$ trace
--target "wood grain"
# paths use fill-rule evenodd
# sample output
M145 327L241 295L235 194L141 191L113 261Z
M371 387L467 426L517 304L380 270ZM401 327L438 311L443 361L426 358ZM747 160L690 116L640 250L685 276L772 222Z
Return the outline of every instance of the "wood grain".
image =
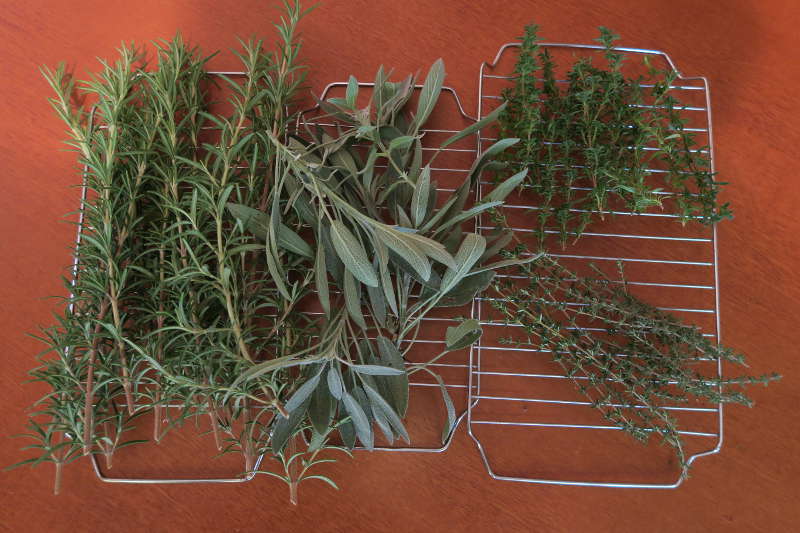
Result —
M108 486L97 481L84 460L65 471L64 494L55 498L51 492L52 467L0 473L0 530L17 531L421 531L786 531L796 529L800 513L794 504L800 461L798 450L798 350L794 337L800 309L798 226L796 212L800 197L796 176L800 129L796 128L800 10L794 0L698 2L694 0L583 1L533 2L526 0L496 2L339 0L322 2L304 24L304 60L316 67L311 80L314 90L350 74L369 79L381 62L401 73L422 71L440 55L447 65L447 84L457 88L468 110L474 110L478 66L534 19L548 40L585 43L596 36L595 26L607 25L625 37L621 44L667 50L684 73L706 75L711 81L718 169L730 184L723 195L733 204L737 218L720 226L721 326L726 343L748 354L754 374L776 369L785 376L780 384L752 391L758 408L727 408L723 453L698 461L688 482L676 491L617 490L534 486L490 481L462 427L451 450L443 454L360 454L326 469L343 487L337 492L319 484L302 487L300 508L289 508L285 486L266 478L241 486ZM48 90L36 67L66 60L79 76L98 68L94 56L110 57L121 40L141 42L170 37L177 31L206 50L231 48L237 36L270 36L279 12L274 2L243 0L235 2L141 0L137 3L95 0L79 2L4 2L0 14L0 126L0 166L3 193L0 197L0 333L4 350L0 378L4 412L0 420L0 436L21 432L27 407L43 392L39 386L21 384L40 346L24 334L50 319L53 302L44 296L65 294L58 277L66 273L73 228L62 217L77 206L79 178L73 155L62 150L63 129L47 106ZM185 451L163 447L150 457L142 457L141 467L184 463ZM18 461L20 441L0 438L0 465ZM234 69L235 58L223 52L212 66ZM227 468L209 463L210 472Z

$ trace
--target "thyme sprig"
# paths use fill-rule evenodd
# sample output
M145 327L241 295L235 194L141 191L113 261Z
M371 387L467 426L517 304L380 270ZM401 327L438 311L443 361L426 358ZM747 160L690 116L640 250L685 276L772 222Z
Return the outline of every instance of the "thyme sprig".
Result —
M559 83L555 62L548 49L540 46L537 25L526 26L513 74L513 86L502 92L507 105L499 120L499 137L517 137L522 141L504 155L513 172L529 169L526 185L537 199L537 231L540 242L544 243L547 229L557 229L562 245L579 237L591 221L612 211L609 203L615 198L634 213L663 206L664 200L673 199L682 222L696 219L707 225L732 216L728 204L718 204L717 197L721 184L712 173L707 148L697 142L696 134L688 127L682 104L675 95L674 85L679 74L670 68L657 68L643 55L646 74L630 77L623 72L626 56L613 47L618 36L601 27L599 40L606 67L595 65L589 56L577 59L566 74L564 84ZM654 178L653 169L658 171L669 191L666 195Z
M532 262L520 265L515 276L495 279L492 286L495 296L490 302L506 322L521 325L526 335L506 338L502 341L515 346L533 347L550 354L577 388L608 421L641 442L647 442L654 433L673 448L685 476L689 466L684 449L683 428L670 410L674 407L724 403L736 403L751 406L752 402L740 389L744 386L758 383L765 384L780 378L777 374L723 378L701 369L703 363L714 364L718 361L740 365L745 365L744 356L705 337L697 327L682 323L677 318L642 301L629 293L624 278L615 280L599 275L595 278L580 276L561 265L552 256L541 254ZM519 245L513 254L528 254L524 246Z

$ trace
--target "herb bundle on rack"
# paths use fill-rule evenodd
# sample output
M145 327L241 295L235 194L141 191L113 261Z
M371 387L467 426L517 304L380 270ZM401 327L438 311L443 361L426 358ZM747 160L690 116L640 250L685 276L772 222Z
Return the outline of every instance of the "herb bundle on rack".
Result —
M332 480L308 470L323 461L320 451L373 447L376 426L389 442L410 439L402 421L408 405L408 375L424 370L439 383L447 415L443 440L452 432L456 414L443 380L425 363L407 364L404 356L413 344L424 317L435 307L467 305L491 281L493 270L510 262L489 263L492 240L463 230L464 224L501 203L519 177L479 205L470 200L486 164L515 141L502 140L476 160L460 187L440 206L429 159L423 164L422 128L437 103L445 75L441 60L431 66L414 107L409 103L416 87L413 76L395 83L380 69L368 107L355 108L359 84L352 77L345 98L321 102L321 107L339 126L329 133L311 126L288 136L289 126L299 119L294 104L306 70L296 62L300 46L294 30L303 13L297 5L287 5L279 49L270 55L259 40L242 43L243 76L208 76L207 58L177 39L159 45L156 68L144 69L142 53L123 47L120 60L77 88L62 68L45 72L56 93L53 105L70 130L71 143L85 167L85 199L71 297L57 327L44 330L49 354L32 376L53 386L30 423L39 456L26 462L54 462L59 482L62 465L86 454L103 454L110 468L114 450L143 441L125 438L137 418L152 412L154 442L189 418L208 417L218 449L244 455L246 473L258 471L287 481L293 502L304 479ZM471 344L480 334L480 325L469 319L448 331L443 355ZM75 90L97 96L93 111L70 104ZM461 140L495 119L491 117L445 139L442 148ZM216 88L226 93L229 113L221 113L212 98ZM276 472L257 458L266 454L278 460Z
M512 77L512 86L504 91L505 107L499 116L499 137L514 136L521 140L501 156L509 173L528 171L519 196L535 207L538 220L534 244L515 233L516 248L501 251L504 256L536 258L531 262L517 265L492 282L490 302L506 323L521 326L524 335L504 338L506 344L549 352L581 394L610 423L644 443L657 434L674 450L684 476L689 472L682 428L672 411L677 406L699 407L728 402L753 405L740 389L745 385L779 380L778 374L720 378L717 365L723 362L744 365L744 356L705 338L699 329L630 294L620 263L620 279L610 279L592 264L595 276L579 275L562 265L544 244L549 233L556 233L562 247L578 242L585 231L612 214L611 202L620 202L634 214L662 207L665 199L673 199L677 217L683 224L713 224L732 216L728 204L718 204L719 183L712 172L707 147L699 146L681 111L685 108L671 93L678 75L673 69L656 69L645 59L646 75L626 77L621 68L626 55L612 46L617 37L607 28L600 28L601 52L608 68L596 67L587 56L576 60L560 84L549 49L539 46L536 25L527 26ZM501 207L489 214L498 230L513 231Z
M712 401L747 401L725 386L771 379L708 380L688 367L695 356L740 362L742 358L601 279L578 278L546 255L528 253L524 246L504 251L514 237L501 214L506 196L519 189L545 200L539 217L542 244L546 225L555 223L564 244L605 213L613 196L638 212L661 202L645 171L650 160L660 157L684 219L713 223L730 214L726 205L717 205L718 182L681 121L678 102L668 94L673 73L650 69L652 90L644 97L644 81L624 78L610 32L601 33L609 71L579 60L570 72L567 90L556 88L552 59L536 45L535 28L528 29L507 101L488 116L432 147L423 147L424 126L437 104L446 74L441 60L432 65L420 86L413 75L395 82L381 67L365 101L362 86L351 76L343 97L319 101L320 116L310 122L297 108L307 69L298 63L297 25L306 12L286 2L277 49L269 53L259 39L241 43L242 75L210 74L207 57L178 38L157 44L156 62L148 68L143 51L123 46L119 60L88 81L76 85L63 67L43 72L57 95L50 102L69 130L70 142L84 168L84 192L73 276L65 281L70 293L55 326L41 330L47 348L31 376L51 387L30 418L30 435L38 455L19 464L55 463L57 492L63 465L88 454L103 455L109 468L116 450L146 441L130 437L143 414L153 416L152 441L187 421L207 418L218 450L243 455L246 475L261 473L286 481L294 503L303 480L334 481L312 470L334 452L375 447L375 427L388 442L411 440L404 423L409 403L409 375L426 371L439 386L447 418L441 440L449 438L456 423L455 407L434 364L448 353L471 346L482 334L479 322L468 318L445 332L444 350L421 364L407 361L425 317L438 308L465 306L490 286L503 317L522 326L530 337L509 342L548 346L567 373L608 419L642 440L657 431L684 457L678 427L662 406L662 400L681 401L688 395ZM500 139L480 154L453 193L441 198L432 171L440 152L499 119ZM503 177L488 194L475 201L483 173L503 168ZM497 270L516 267L529 284L524 286L494 277ZM584 320L596 321L623 341L598 337L585 329ZM464 229L489 214L497 230L483 234ZM556 302L566 297L586 305L571 310ZM573 194L581 179L591 184L583 197ZM91 97L91 107L76 103L75 95ZM641 402L645 408L629 413L630 402Z
M541 244L546 239L545 230L551 227L558 230L561 244L577 239L591 222L611 211L610 202L616 200L635 213L662 206L665 197L674 199L683 222L698 219L707 225L732 216L728 205L716 203L720 185L712 172L706 146L698 145L694 132L687 128L682 105L674 95L675 70L656 68L645 59L646 74L630 77L623 73L624 54L614 48L615 34L602 27L599 41L607 68L594 65L590 57L579 58L567 71L563 85L556 72L557 67L548 49L540 47L536 25L527 26L520 47L519 57L513 72L513 86L505 90L503 96L507 106L500 117L499 137L516 137L522 140L504 156L514 171L529 170L525 185L536 198L538 205L538 232ZM652 167L656 167L670 194L662 195Z

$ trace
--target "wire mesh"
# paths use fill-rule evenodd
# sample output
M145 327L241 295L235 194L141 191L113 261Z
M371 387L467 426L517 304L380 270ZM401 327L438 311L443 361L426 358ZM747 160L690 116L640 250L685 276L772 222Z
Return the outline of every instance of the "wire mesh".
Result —
M466 113L456 91L450 87L444 87L436 107L422 129L423 166L434 152L439 152L435 164L431 169L431 182L436 182L441 206L466 177L477 155L477 135L469 136L443 149L438 148L444 140L474 123L475 118ZM411 441L409 446L388 444L376 445L375 450L390 451L440 452L448 449L455 433L454 429L443 441L441 434L447 419L437 382L425 372L419 372L410 379L409 407L406 422ZM407 366L428 361L444 349L444 334L446 327L454 325L463 318L473 318L478 306L474 304L458 308L446 308L435 310L422 319L423 326L406 356ZM428 366L443 379L454 404L457 418L456 427L463 421L467 410L470 349L465 348L448 354ZM300 135L305 127L321 127L334 133L337 127L337 122L316 106L303 112L296 128ZM342 96L347 82L335 82L326 86L320 96L321 100ZM368 105L375 83L359 83L360 92L357 107L362 108ZM416 93L423 87L417 84ZM386 168L377 164L376 169Z
M564 371L544 349L514 347L502 342L515 327L504 324L486 298L480 299L476 311L485 332L473 351L471 382L467 428L491 477L501 480L549 484L649 488L675 488L685 479L674 456L665 447L641 446L615 426L607 424L592 405L578 391ZM552 256L578 275L587 275L595 268L612 277L617 265L623 264L629 292L645 301L700 327L705 336L720 340L719 320L716 228L692 223L681 225L665 183L663 212L634 213L621 206L611 206L611 212L590 226L580 240L562 247L555 242L559 229L545 230ZM711 109L707 79L700 77L682 77L667 54L653 50L617 48L627 56L646 57L653 62L662 62L679 75L671 87L683 105L680 112L689 120L687 130L692 132L713 166ZM719 452L723 436L722 404L693 407L673 405L666 407L680 419L689 463L702 456ZM478 119L484 117L502 101L502 92L512 84L519 43L502 45L493 61L480 65L478 89ZM511 196L503 211L519 236L530 239L535 232L531 223L540 207L529 196ZM556 61L595 54L603 47L555 43L541 43ZM495 140L489 131L481 131L479 141L481 151ZM649 169L649 177L657 182L666 171L656 166ZM708 372L721 376L721 364L712 362ZM591 187L573 187L578 193ZM580 305L575 302L564 302L569 306ZM490 184L482 182L483 191Z

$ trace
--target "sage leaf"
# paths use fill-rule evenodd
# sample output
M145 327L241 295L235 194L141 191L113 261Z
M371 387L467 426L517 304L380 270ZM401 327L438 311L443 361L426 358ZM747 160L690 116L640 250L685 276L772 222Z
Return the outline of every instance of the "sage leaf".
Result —
M523 170L515 174L496 186L495 188L482 198L482 202L503 202L507 196L519 186L528 174L528 169L526 168Z
M356 78L351 75L348 80L345 98L346 102L349 107L354 109L356 106L357 97L358 93L358 83Z
M361 308L361 297L360 286L356 283L354 278L349 271L345 271L344 276L344 285L343 289L345 300L345 305L348 313L358 326L366 331L367 327Z
M316 432L321 434L327 432L330 426L333 415L333 409L335 405L334 398L330 393L329 389L323 386L317 386L314 390L310 400L308 411L311 422Z
M378 282L377 277L370 261L368 260L366 252L361 244L358 240L347 228L340 220L334 220L331 225L330 234L333 245L339 257L344 264L346 269L351 272L356 279L369 286L378 287Z
M243 227L261 241L266 241L267 237L268 218L267 214L258 210L245 205L228 202L226 206L229 212L242 223Z
M356 437L353 423L349 420L341 422L338 427L340 434L343 443L347 448L352 450L355 446L355 441ZM343 406L341 410L344 410Z
M384 336L377 336L377 343L382 363L402 372L396 376L386 378L391 394L392 402L396 411L401 417L405 416L407 410L409 393L409 382L408 375L405 371L405 363L402 355L396 345L390 340Z
M369 399L374 411L382 413L388 421L393 429L410 445L410 438L407 431L402 422L400 417L378 392L365 384L364 389Z
M346 411L349 415L355 429L356 434L361 442L368 450L372 450L374 446L374 436L367 416L362 408L349 392L345 391L342 396L342 400Z
M279 247L283 249L305 257L312 258L314 256L311 248L306 241L302 239L299 235L281 222L278 226L277 243Z
M442 285L446 291L448 290L466 276L472 267L484 252L486 245L485 239L480 235L474 233L470 233L465 236L455 257L456 269L448 269L445 273L442 279Z
M502 104L483 118L447 139L442 144L443 148L469 135L473 134L496 121L502 112L505 110L507 103L503 102Z
M392 376L404 374L405 373L405 369L397 369L390 366L371 365L363 364L354 364L349 367L354 371L361 374L372 375Z
M482 330L478 321L474 319L463 320L457 327L448 327L446 331L446 349L449 351L455 351L473 344L482 335Z
M338 400L342 400L342 395L344 391L344 386L340 372L338 368L335 366L329 369L327 373L327 380L328 388L332 396Z
M307 380L303 385L299 387L288 401L284 405L285 410L291 413L293 411L302 404L307 401L316 388L320 380L321 370Z
M314 270L317 297L327 317L331 315L328 276L324 247L318 244L316 252L316 258Z
M442 88L445 75L443 59L438 59L430 68L420 93L418 102L417 111L414 119L414 123L418 129L425 123L433 110L439 98Z
M485 290L489 286L495 275L494 271L490 270L476 273L471 273L466 276L442 296L437 305L444 306L459 307L465 305L470 304L478 294Z
M304 418L309 401L307 399L290 412L288 419L281 416L276 417L271 436L271 446L273 453L280 454L289 439L294 434Z
M431 273L431 266L425 254L418 249L412 241L403 233L388 227L379 227L379 232L385 245L405 260L418 274L422 279L427 281L430 277Z
M382 287L373 287L367 286L367 291L373 315L378 324L382 327L386 326L387 313L386 312L386 304L384 292ZM382 279L380 284L382 286Z
M430 194L430 166L426 165L422 170L414 188L411 205L411 213L413 222L415 227L419 227L423 222L428 212L428 201Z

